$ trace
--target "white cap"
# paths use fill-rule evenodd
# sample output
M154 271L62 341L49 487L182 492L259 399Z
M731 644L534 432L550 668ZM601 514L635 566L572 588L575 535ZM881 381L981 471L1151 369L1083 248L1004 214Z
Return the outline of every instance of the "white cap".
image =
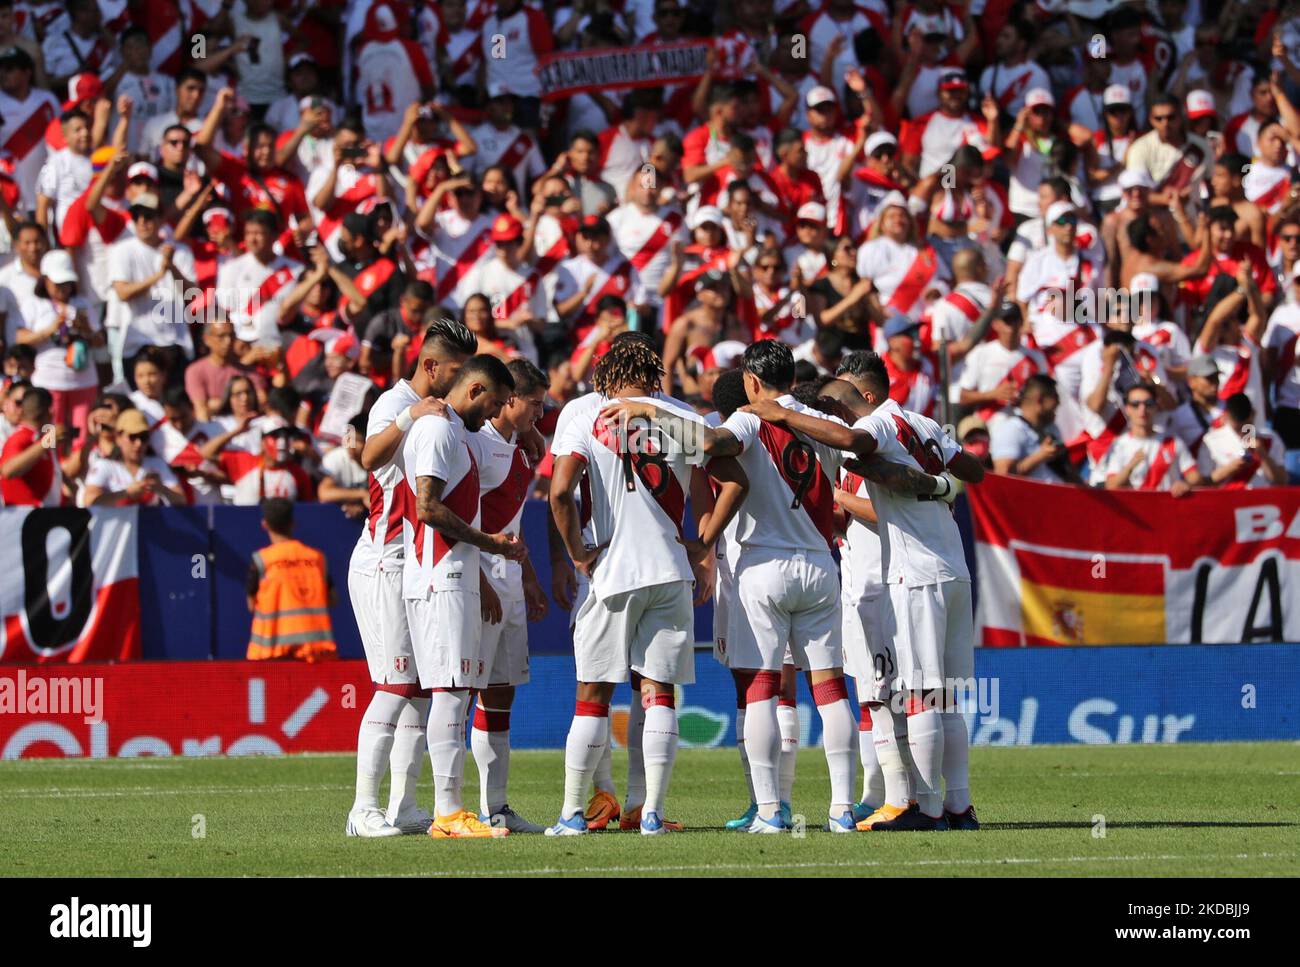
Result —
M1027 92L1024 103L1026 107L1031 108L1042 106L1055 107L1055 102L1051 93L1047 90L1043 88L1034 88Z
M743 354L747 348L746 344L737 340L723 340L712 347L712 354L716 366L723 369L730 368Z
M203 223L206 227L214 220L221 218L225 220L228 226L234 226L234 219L230 210L224 207L217 206L205 210L201 217Z
M398 27L397 19L392 9L386 4L382 4L374 9L375 26L378 30L386 32L396 31Z
M157 194L150 192L144 192L137 196L131 202L129 207L134 208L138 207L155 210L159 210L160 204L159 198Z
M308 110L312 108L314 102L319 102L319 106L323 108L332 115L332 109L331 102L326 98L316 95L309 95L299 99L298 106L300 112Z
M1218 112L1213 94L1205 90L1193 90L1187 95L1186 102L1187 117L1191 120L1206 117L1216 116Z
M1073 204L1068 201L1056 201L1047 210L1043 223L1047 226L1053 225L1056 221L1064 216L1074 214L1075 210Z
M70 254L67 250L55 249L46 253L42 258L40 264L40 273L50 282L56 284L63 284L77 281L78 276Z
M897 146L898 142L896 137L892 134L886 131L878 131L871 134L866 141L864 149L867 156L871 156L880 148L886 145L892 145Z
M814 201L810 201L801 205L796 214L797 220L815 222L821 224L826 224L827 216L827 211L825 205Z
M293 54L288 60L287 68L291 71L304 64L309 64L314 67L318 66L316 59L312 54L304 51Z
M158 173L156 168L152 163L140 161L133 164L128 168L127 175L128 182L129 181L139 177L145 177L156 183L159 181Z
M838 105L838 100L834 92L828 87L822 85L818 85L810 90L806 96L806 106L813 107L828 102L834 103Z
M1138 187L1154 190L1154 182L1146 172L1133 169L1126 169L1120 173L1118 180L1119 187L1123 190Z
M1120 84L1111 84L1103 91L1103 105L1108 107L1114 105L1132 105L1132 96L1127 86Z
M1158 278L1152 273L1144 272L1133 275L1129 283L1128 288L1131 295L1146 292L1158 292L1160 287Z
M704 205L696 209L689 219L688 226L692 231L706 224L715 224L721 227L726 223L723 214L716 206Z
M900 207L910 213L909 203L906 197L899 191L895 190L887 193L876 208L882 215L886 208L895 207Z

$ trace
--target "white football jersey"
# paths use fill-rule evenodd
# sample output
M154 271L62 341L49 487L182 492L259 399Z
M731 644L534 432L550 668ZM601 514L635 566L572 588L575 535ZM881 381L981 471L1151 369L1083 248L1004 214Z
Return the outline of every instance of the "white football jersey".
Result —
M595 569L591 590L600 600L627 590L646 588L675 581L693 581L693 576L683 543L682 523L692 467L705 459L701 448L687 452L666 435L644 421L633 421L624 440L617 426L607 425L599 416L601 400L586 404L585 413L566 422L563 440L558 437L552 451L558 456L571 455L583 461L591 493L591 539L597 544L607 544ZM694 411L673 399L637 397L640 402L651 402L693 423L704 423Z
M722 426L738 439L743 449L738 459L751 485L738 514L737 539L742 546L758 546L787 550L830 551L833 539L834 488L845 453L812 441L786 427L762 421L754 414L736 411ZM800 403L788 394L777 399L779 406L825 419L831 418Z
M446 417L427 415L416 420L403 443L404 484L405 488L403 595L406 599L426 600L432 591L455 591L477 595L479 590L480 549L475 545L450 539L425 524L417 516L418 478L434 477L444 482L441 501L449 510L472 527L479 528L480 500L477 464L469 443L463 421L449 406Z
M403 522L405 503L403 456L404 448L400 445L388 463L369 474L367 483L369 495L368 515L350 560L350 569L365 574L401 569L403 560ZM401 379L377 398L369 413L366 432L368 439L384 431L404 409L420 401L419 397L406 379Z
M893 494L881 486L869 485L871 498L884 532L885 570L887 583L915 587L956 580L970 581L960 534L950 507L941 501ZM857 421L853 426L871 434L877 445L876 455L883 460L935 474L940 473L961 450L934 421L919 414L905 411L892 400L887 400L871 414Z
M467 435L479 467L480 511L481 529L486 533L520 534L522 513L535 472L513 434L508 441L492 423L488 421L479 432ZM498 555L483 553L481 561L484 573L501 600L521 600L523 596L521 564Z
M883 589L883 548L878 524L872 524L850 514L841 554L843 593L844 600L855 602L879 594ZM867 499L873 499L866 480L846 469L841 471L840 488L854 495Z

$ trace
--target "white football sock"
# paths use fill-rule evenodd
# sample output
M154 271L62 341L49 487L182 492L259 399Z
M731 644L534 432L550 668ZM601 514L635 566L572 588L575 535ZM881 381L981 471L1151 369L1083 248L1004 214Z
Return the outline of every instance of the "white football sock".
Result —
M885 781L882 768L877 758L873 732L874 724L872 711L864 704L860 709L858 739L860 760L863 770L862 803L874 810L885 802Z
M781 738L777 710L777 698L780 687L780 672L757 672L747 689L744 728L746 750L749 760L755 800L759 808L759 815L766 819L772 818L776 813L779 803L779 782L778 775L781 746Z
M624 812L629 812L645 802L647 794L647 773L644 758L643 739L647 713L638 690L633 690L630 703L627 730L628 771Z
M565 760L565 786L564 803L561 816L565 819L582 814L586 804L588 784L609 742L608 705L578 701L575 707L575 714L566 743Z
M742 707L737 710L736 717L736 725L737 745L750 802L755 802L755 797L750 765L747 753L744 734L746 710Z
M872 707L873 728L871 737L874 743L874 753L883 775L884 791L884 802L899 808L906 808L913 797L913 776L910 753L904 759L903 752L907 747L906 718L901 712L894 712L886 702Z
M465 750L465 722L471 694L466 690L434 691L431 699L427 742L433 771L435 791L435 814L440 817L453 815L463 809L461 790Z
M509 709L490 709L480 704L475 711L474 726L471 732L471 749L478 769L480 780L480 811L482 815L490 817L507 804L507 792L510 750L509 724L510 714Z
M380 781L387 768L397 726L406 699L390 692L375 691L363 715L357 742L356 788L353 808L378 808L378 794Z
M781 741L779 761L778 778L780 802L791 803L798 755L800 725L796 706L782 704L778 698L777 715Z
M426 724L431 699L427 696L409 698L398 720L398 726L390 756L391 779L388 814L395 818L405 812L415 808L417 804L418 782L426 752Z
M850 808L854 800L852 793L855 784L857 763L853 748L857 722L847 692L845 680L842 676L813 686L813 694L823 725L823 744L830 774L831 794L830 817L838 817Z
M908 715L908 743L916 769L917 795L920 810L928 816L936 818L941 817L943 806L942 779L944 732L942 716L937 709L926 708Z
M958 712L946 712L941 715L944 737L942 772L945 786L944 809L954 813L964 813L971 804L969 784L969 739L965 719Z
M604 791L617 798L616 789L612 777L612 725L610 719L606 717L606 730L604 751L595 769L593 777L594 789Z
M643 816L649 812L658 813L661 818L679 742L676 710L673 705L656 703L644 711L644 780L645 790ZM672 693L667 693L660 701L673 699Z

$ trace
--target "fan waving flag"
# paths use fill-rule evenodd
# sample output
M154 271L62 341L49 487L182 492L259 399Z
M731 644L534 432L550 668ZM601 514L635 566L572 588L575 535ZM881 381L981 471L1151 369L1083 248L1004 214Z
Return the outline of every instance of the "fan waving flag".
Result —
M1300 635L1300 495L1290 489L1196 491L1180 499L1165 493L1096 490L991 475L969 490L978 578L977 620L983 646L994 647L1128 644L1153 642L1214 643L1297 640Z
M0 546L0 663L36 663L134 659L140 656L140 617L137 550L137 508L84 510L71 508L20 508L0 509L0 528L8 537Z

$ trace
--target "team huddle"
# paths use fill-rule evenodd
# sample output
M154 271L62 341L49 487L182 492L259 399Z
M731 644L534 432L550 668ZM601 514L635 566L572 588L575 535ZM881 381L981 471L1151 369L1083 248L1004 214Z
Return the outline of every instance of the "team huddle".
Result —
M678 741L676 687L695 682L694 605L714 597L714 656L733 673L737 699L737 739L750 806L726 826L762 835L789 832L798 735L794 697L798 671L804 671L820 716L831 791L825 828L835 832L979 828L970 797L967 731L954 702L955 684L972 679L974 635L970 579L951 505L963 482L978 482L984 470L933 421L890 400L887 365L872 351L846 356L837 375L797 386L791 349L776 340L750 344L739 367L718 377L708 417L662 393L664 364L647 335L632 331L616 336L592 373L593 391L563 407L551 443L551 562L574 575L571 616L577 687L558 819L549 828L530 822L508 806L510 710L516 688L528 682L528 625L549 607L520 535L522 511L545 442L536 428L548 382L530 362L480 355L470 330L447 320L429 327L412 376L388 389L371 409L361 462L370 473L370 513L350 563L349 590L376 691L358 733L357 793L345 832L363 838L425 833L435 838L496 837L521 832L571 837L611 826L657 836L683 827L664 817ZM631 685L626 796L619 802L612 777L609 702L621 681ZM476 701L470 745L480 777L479 809L465 807L465 733L471 701ZM426 747L435 781L433 815L418 807L416 788ZM378 789L385 770L391 772L389 804L381 809ZM695 533L685 527L688 496ZM855 679L856 712L845 675Z

